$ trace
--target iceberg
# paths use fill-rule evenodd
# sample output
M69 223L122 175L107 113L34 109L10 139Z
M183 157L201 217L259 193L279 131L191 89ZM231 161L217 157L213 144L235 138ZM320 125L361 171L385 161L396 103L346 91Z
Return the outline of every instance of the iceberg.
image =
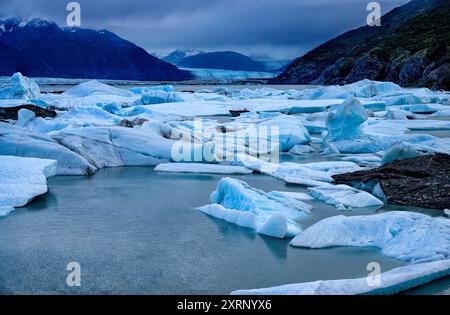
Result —
M207 164L203 163L163 163L156 166L154 170L160 172L190 173L194 173L223 174L252 174L252 171L244 167L235 166L229 165Z
M364 108L358 100L354 98L348 98L334 111L329 112L326 122L328 133L324 141L324 142L359 139L364 138L364 133L362 129L362 125L368 118Z
M322 248L340 246L378 247L384 255L403 261L411 263L427 262L448 259L450 255L450 221L441 217L435 218L419 213L395 211L372 215L347 217L341 215L322 220L303 231L291 241L291 245L310 248Z
M92 80L85 82L71 88L62 94L63 96L76 98L96 95L97 96L101 95L102 96L111 96L130 97L134 95L132 92L110 86L106 84L100 82L96 80Z
M413 158L419 156L434 154L436 152L433 148L425 146L418 145L414 145L406 142L402 142L394 145L387 151L386 151L381 160L381 165L387 164L396 160L400 160L409 158Z
M286 285L268 288L248 290L240 290L230 293L233 295L393 295L450 275L450 260L439 261L410 265L393 269L384 273L380 274L379 283L372 282L370 278L366 277L354 279L326 280L322 280L311 282Z
M29 158L25 158L10 156L0 156L0 174L2 181L0 188L0 215L5 215L12 211L11 207L21 207L27 205L34 197L47 193L47 178L56 175L57 167L57 162L53 160L49 160Z
M264 122L257 124L256 128L263 126L270 128L277 128L278 140L280 145L280 149L282 152L286 152L293 148L296 145L309 143L311 140L310 136L307 130L300 121L296 117L284 115L281 115L274 118ZM269 131L268 134L272 134ZM272 139L266 139L269 140L274 140Z
M57 175L84 175L93 174L97 169L81 156L61 145L51 138L46 135L34 133L27 129L22 128L9 124L0 122L0 155L4 155L25 157L58 160L57 171Z
M319 200L323 201L328 204L335 206L338 210L348 210L353 208L376 207L380 207L384 205L384 203L369 193L346 185L332 185L328 186L324 186L312 188L309 188L310 195Z
M331 185L334 181L332 176L338 174L357 171L361 169L356 163L343 161L335 161L308 163L302 164L288 162L277 164L264 161L248 155L240 154L236 156L237 160L233 164L246 167L254 171L260 172L264 174L272 176L288 183L314 187L317 186Z
M145 91L145 93L141 94L141 98L139 102L139 104L145 105L156 104L166 103L183 102L183 100L179 93L173 92L168 92L160 90L155 90L151 91Z
M40 90L38 85L32 80L28 78L23 76L20 72L13 74L5 86L0 86L0 99L11 99L13 100L18 99L22 99L26 100L31 99L36 99L40 97Z
M277 238L285 238L294 237L302 230L297 221L307 215L312 210L310 206L300 201L292 199L280 193L275 192L267 193L251 187L245 182L236 179L228 178L224 178L219 181L216 191L211 194L210 200L211 204L203 207L199 208L201 212L240 226L254 229L258 233Z
M52 134L52 138L59 143L82 157L97 168L124 166L155 166L159 164L168 162L171 158L171 152L174 141L165 138L153 131L136 128L110 127L86 127L82 128L67 128Z

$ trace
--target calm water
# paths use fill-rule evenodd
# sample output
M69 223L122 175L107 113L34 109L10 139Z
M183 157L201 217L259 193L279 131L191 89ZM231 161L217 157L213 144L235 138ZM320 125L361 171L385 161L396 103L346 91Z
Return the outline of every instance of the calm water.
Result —
M366 276L366 264L373 261L380 262L384 271L403 264L381 256L375 248L338 248L319 250L298 249L288 246L288 242L258 235L251 231L208 217L194 209L207 203L209 194L213 191L220 176L200 175L158 174L150 168L117 168L103 170L91 177L56 177L49 180L50 193L41 197L27 207L18 210L7 218L0 220L0 294L41 294L53 293L76 294L83 293L110 294L226 294L235 289L264 287L296 282ZM268 191L276 189L280 190L299 191L298 187L286 185L270 177L254 175L239 176L255 187ZM65 283L67 264L72 261L79 262L82 269L82 288L68 288ZM324 217L337 214L335 209L317 202L315 213L303 224L306 226ZM369 209L351 213L374 212Z

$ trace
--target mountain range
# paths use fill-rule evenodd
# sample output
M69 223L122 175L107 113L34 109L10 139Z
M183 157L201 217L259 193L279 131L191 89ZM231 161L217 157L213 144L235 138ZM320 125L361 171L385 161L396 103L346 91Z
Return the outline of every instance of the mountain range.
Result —
M14 18L10 19L0 19L0 75L8 76L16 72L33 77L45 77L105 79L140 80L183 80L191 78L191 74L187 71L180 70L175 66L152 56L143 49L111 32L104 30L99 31L77 28L61 28L54 23L39 19L34 19L29 21Z
M193 49L184 50L182 49L177 49L166 55L162 55L156 52L153 54L165 61L181 67L194 68L201 68L244 71L258 71L281 72L291 60L279 60L266 55L258 54L245 55L234 51L225 51L209 52Z
M345 33L319 46L291 63L283 73L270 82L274 84L342 84L351 83L365 78L375 80L395 82L403 86L420 86L441 89L450 90L450 25L449 21L450 13L450 0L412 0L406 4L394 9L382 17L380 27L365 26Z

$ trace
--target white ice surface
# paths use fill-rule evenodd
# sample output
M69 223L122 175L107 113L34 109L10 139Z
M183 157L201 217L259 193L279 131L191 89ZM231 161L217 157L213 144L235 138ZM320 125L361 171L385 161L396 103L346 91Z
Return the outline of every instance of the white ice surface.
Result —
M393 269L384 273L380 274L380 281L379 286L375 281L371 280L366 277L354 279L326 280L322 280L311 282L286 285L268 288L248 290L240 290L230 293L233 295L392 295L430 282L450 275L450 260L439 261L410 265Z
M3 213L7 213L9 207L21 207L25 205L34 198L47 192L47 178L56 175L57 166L55 160L49 160L17 157L13 156L0 156L0 176L1 180L0 187L0 204Z
M229 165L209 164L201 163L163 163L165 164L160 164L153 170L160 172L188 173L194 173L225 174L251 174L252 171L244 167L235 166Z
M380 207L385 204L377 198L372 195L368 193L346 185L330 185L326 186L311 188L309 188L309 192L311 196L328 204L330 204L341 210L348 209L356 208L373 207Z
M450 221L442 217L434 218L424 214L402 211L393 211L373 215L348 217L344 216L336 216L325 219L309 227L292 240L291 245L295 246L313 248L322 248L340 246L378 247L384 255L400 260L412 263L449 259L450 255Z

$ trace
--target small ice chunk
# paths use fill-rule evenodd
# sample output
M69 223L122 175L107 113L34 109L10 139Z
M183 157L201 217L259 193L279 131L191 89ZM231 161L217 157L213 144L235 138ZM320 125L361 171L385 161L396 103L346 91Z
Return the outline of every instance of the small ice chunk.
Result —
M6 216L15 210L15 208L10 206L4 206L0 207L0 217L2 217Z
M203 163L164 163L159 165L153 170L160 172L190 173L198 173L221 174L252 174L252 170L244 167L227 165L209 164Z
M310 146L308 145L303 145L299 144L297 145L296 145L292 148L291 148L289 152L293 154L300 155L308 154L316 152L316 150Z
M18 113L18 119L16 125L20 127L25 127L26 124L31 121L36 117L34 112L30 110L26 109L22 108L24 109L20 109Z
M381 160L381 165L387 164L396 160L401 160L409 158L412 158L420 156L434 154L434 150L430 147L428 148L423 146L411 144L406 142L401 142L393 146L387 151L386 151Z
M310 194L315 198L319 200L323 201L336 207L340 210L351 208L376 207L383 206L383 202L369 193L346 185L330 185L326 186L312 188L309 188Z

